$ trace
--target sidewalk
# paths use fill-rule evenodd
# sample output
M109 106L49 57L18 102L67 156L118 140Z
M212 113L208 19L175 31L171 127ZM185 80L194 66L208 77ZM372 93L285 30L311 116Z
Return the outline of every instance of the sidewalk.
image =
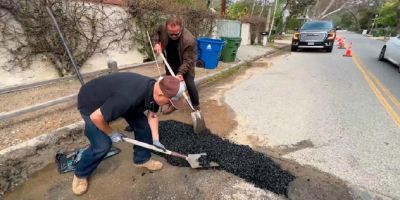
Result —
M27 116L22 116L7 122L0 122L0 154L0 167L4 173L0 173L0 198L2 193L11 189L17 185L26 181L29 176L45 167L49 164L54 162L54 156L58 150L69 150L81 147L85 143L85 139L82 135L83 124L75 106L71 105L72 102L61 108L51 108L44 110L45 112L38 111ZM199 84L203 81L218 75L227 70L240 66L240 65L266 54L270 54L278 50L276 48L256 46L244 46L238 49L238 58L245 58L245 61L237 61L230 63L224 63L220 62L218 67L214 70L207 70L200 68L196 68L196 82ZM17 96L23 93L11 94L12 98L22 100L31 99L40 94L46 96L41 90L46 90L47 93L52 95L62 93L62 88L66 88L70 92L77 92L80 86L75 82L70 81L63 84L59 84L52 90L48 90L49 87L39 88L26 92L30 94L21 99ZM156 65L152 65L130 70L130 71L154 77L158 76ZM10 99L1 97L0 105L10 101ZM7 140L7 144L1 142ZM17 175L12 172L18 171ZM43 97L42 101L47 98Z
M290 45L291 41L289 40L275 40L273 44L268 44L268 46L266 47L259 45L252 45L240 46L238 50L237 57L237 59L245 61L249 61L255 58L269 53L277 49L283 48L289 45Z

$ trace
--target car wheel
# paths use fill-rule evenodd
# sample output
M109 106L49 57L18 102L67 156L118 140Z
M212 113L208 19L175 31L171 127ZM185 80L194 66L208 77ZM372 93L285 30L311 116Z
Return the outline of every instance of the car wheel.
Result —
M326 48L326 51L330 53L332 52L333 48L333 46L329 46L331 47Z
M298 48L297 46L291 46L291 51L293 52L297 52Z
M380 61L384 61L385 59L386 46L383 46L381 51L379 55L379 59Z

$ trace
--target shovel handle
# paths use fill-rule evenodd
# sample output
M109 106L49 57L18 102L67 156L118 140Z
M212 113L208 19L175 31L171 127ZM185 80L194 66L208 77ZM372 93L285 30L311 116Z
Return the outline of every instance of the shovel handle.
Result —
M142 142L132 139L131 138L123 137L123 141L136 145L155 151L169 155L182 158L186 160L187 158L187 156L179 153L168 150L164 151L163 150L158 148L153 145L152 145Z
M187 160L187 156L176 152L171 151L171 154L170 155L177 157L183 158L183 159Z
M164 55L162 54L164 53L160 53L160 55L162 58L169 71L171 75L175 77L176 76L169 64ZM183 95L185 99L189 105L192 110L192 111L196 111L195 110L189 98L186 94L187 93L183 93Z
M164 151L163 150L158 148L153 145L152 145L142 142L129 138L125 137L123 137L123 141L136 145L141 146L141 147L155 151L169 155L173 155L171 154L174 153L168 150Z
M168 70L172 76L176 76L169 64L164 55L162 54L164 53L160 53L160 55L162 58L166 66L167 66Z

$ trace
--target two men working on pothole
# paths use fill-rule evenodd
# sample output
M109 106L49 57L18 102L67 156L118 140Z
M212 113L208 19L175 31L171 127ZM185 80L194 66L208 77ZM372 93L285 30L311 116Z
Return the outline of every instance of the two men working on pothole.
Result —
M158 128L159 120L157 114L160 106L168 106L164 111L165 115L177 109L182 108L185 104L182 96L186 89L184 82L185 81L188 88L188 91L194 105L198 110L199 104L197 89L194 83L194 63L196 60L196 44L194 38L190 32L183 27L180 19L176 16L171 16L167 21L164 29L160 25L159 36L159 42L155 46L155 50L159 53L163 51L167 54L167 58L178 77L169 76L169 73L161 79L157 81L151 78L137 74L128 72L122 73L116 73L97 78L85 84L80 90L78 96L78 108L85 123L85 136L89 139L90 145L88 149L83 152L81 160L77 164L72 184L72 190L74 194L81 195L88 191L88 178L94 171L108 152L113 142L119 142L123 140L123 135L109 126L109 123L121 117L125 119L134 133L136 140L150 144L165 150L165 147L159 142L159 132ZM162 163L151 159L151 153L149 150L139 146L134 146L134 154L133 158L134 166L146 168L153 171L162 169ZM143 112L148 111L146 116Z

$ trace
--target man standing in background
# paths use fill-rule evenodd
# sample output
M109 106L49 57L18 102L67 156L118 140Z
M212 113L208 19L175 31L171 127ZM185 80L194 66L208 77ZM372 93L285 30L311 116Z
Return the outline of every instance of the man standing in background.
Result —
M195 76L195 64L197 60L197 48L196 39L188 29L184 28L181 18L175 15L171 15L168 19L165 24L159 26L156 35L155 33L154 50L158 53L163 53L165 56L173 71L178 77L180 79L185 81L190 98L195 109L198 110L200 109L199 102L199 98L198 91L195 84L194 80ZM163 113L166 114L172 113L176 109L170 105L163 108ZM167 75L171 75L170 74L167 68L166 68Z

